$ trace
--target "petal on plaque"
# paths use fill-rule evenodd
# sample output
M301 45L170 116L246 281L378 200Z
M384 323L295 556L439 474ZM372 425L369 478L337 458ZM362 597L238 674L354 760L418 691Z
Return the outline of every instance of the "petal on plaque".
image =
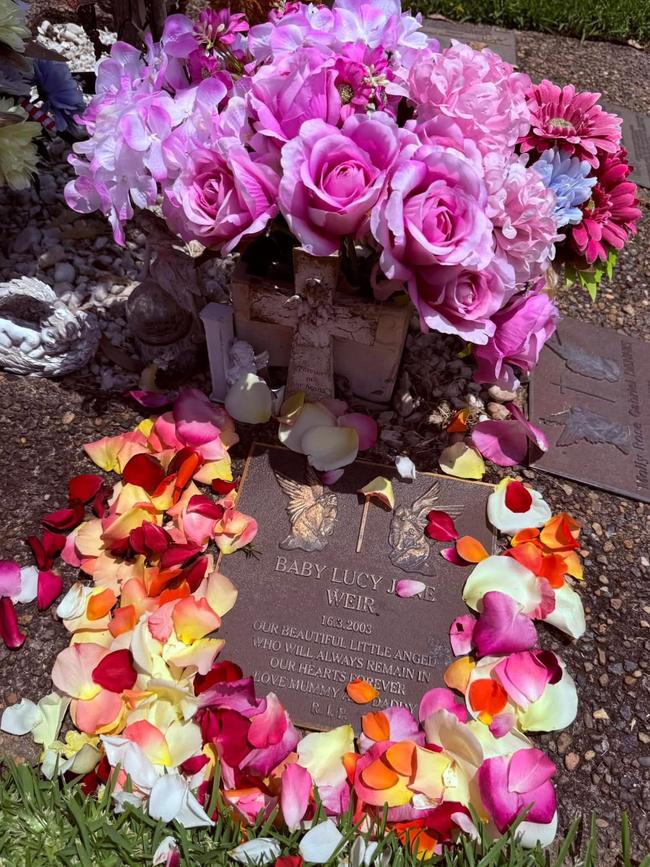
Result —
M401 598L409 598L417 595L421 593L426 589L426 585L424 582L413 579L399 579L395 586L395 594Z
M302 444L302 439L306 432L315 427L321 427L328 426L335 427L337 422L335 415L331 412L321 403L306 402L297 417L289 424L283 424L279 425L278 437L281 443L293 451L305 454L306 451Z
M402 479L415 480L416 476L416 469L412 460L408 457L404 455L400 455L395 458L396 469Z
M379 696L379 692L372 684L365 680L357 677L346 685L346 691L351 700L357 704L367 704L373 701Z
M358 453L359 442L356 430L345 427L316 426L311 428L304 433L301 442L302 449L308 457L309 462L317 471L328 471L340 468L354 462Z
M270 420L272 413L272 394L267 382L253 373L242 374L230 388L225 398L225 407L228 413L237 421L249 424L263 424Z
M367 499L375 499L383 505L388 507L389 509L393 509L395 505L395 497L392 482L388 479L382 476L378 476L372 480L359 490L359 493Z
M459 555L466 563L477 564L487 559L489 555L482 543L473 537L469 536L464 536L456 540L456 550Z

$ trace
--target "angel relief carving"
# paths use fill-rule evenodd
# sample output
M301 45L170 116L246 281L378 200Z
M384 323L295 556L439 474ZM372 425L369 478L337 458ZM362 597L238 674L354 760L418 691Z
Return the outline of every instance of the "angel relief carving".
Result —
M301 549L308 552L319 551L325 548L334 530L338 511L337 495L327 490L311 467L307 467L304 483L298 482L278 472L275 473L279 486L289 498L289 503L286 507L291 527L290 533L280 544L280 548L287 550Z
M435 574L436 566L430 560L432 553L432 541L425 534L428 513L433 509L445 511L454 519L459 517L465 509L463 505L448 505L440 503L441 486L439 481L435 481L429 489L410 506L398 505L393 512L389 531L390 559L393 565L408 573L417 573L429 576Z

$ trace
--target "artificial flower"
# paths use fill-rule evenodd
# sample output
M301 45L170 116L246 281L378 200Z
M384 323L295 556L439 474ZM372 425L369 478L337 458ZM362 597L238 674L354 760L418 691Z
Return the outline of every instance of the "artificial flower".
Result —
M5 120L0 128L0 185L6 185L13 190L21 190L26 188L30 185L32 176L36 172L38 156L33 140L41 133L41 126L37 123L26 120L27 115L24 110L9 99L0 99L0 111L13 119L9 121Z

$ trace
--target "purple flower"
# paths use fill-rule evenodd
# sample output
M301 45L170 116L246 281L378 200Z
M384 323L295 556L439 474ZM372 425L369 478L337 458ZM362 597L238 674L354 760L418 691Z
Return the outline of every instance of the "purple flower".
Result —
M465 340L484 345L497 329L490 317L499 310L514 288L509 281L509 272L497 260L484 269L476 271L455 267L441 267L428 270L426 279L416 279L409 282L409 295L420 316L421 327L423 331L433 330L444 333L456 334Z
M343 236L360 237L367 231L369 213L382 192L387 172L399 152L399 131L394 121L382 112L372 116L351 115L340 130L320 120L307 121L302 125L299 136L286 144L282 150L283 177L280 186L280 208L291 229L306 249L315 255L328 255L337 251Z
M508 388L516 387L518 382L513 369L513 365L529 373L537 362L543 346L555 331L559 315L556 305L543 290L543 279L533 290L515 297L501 310L492 317L496 332L486 345L476 347L474 353L477 363L474 380L481 383L496 383Z
M244 237L260 232L277 213L278 177L271 168L252 159L250 154L237 139L222 139L215 151L202 148L189 154L186 167L167 191L163 207L165 215L184 240L196 239L207 246L215 247L225 254L233 250Z
M510 756L499 756L485 759L478 772L478 782L481 798L485 807L495 824L499 833L504 833L523 811L530 808L526 816L526 823L547 825L553 822L556 811L556 794L551 779L556 770L554 763L540 750L533 747L516 751Z
M491 262L493 255L492 226L485 213L486 193L482 180L470 162L458 153L440 148L422 146L415 140L404 148L391 173L385 192L371 214L371 232L383 248L380 263L384 274L391 280L408 281L411 292L417 295L421 286L437 281L440 266L457 266L472 270L482 270Z

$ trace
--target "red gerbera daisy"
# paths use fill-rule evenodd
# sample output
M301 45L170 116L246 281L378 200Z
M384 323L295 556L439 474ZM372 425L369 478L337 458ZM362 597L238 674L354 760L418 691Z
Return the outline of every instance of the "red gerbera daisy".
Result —
M562 150L589 162L592 166L597 167L603 154L614 153L618 150L621 138L621 119L606 112L597 104L600 93L578 92L572 84L562 88L545 79L540 84L531 88L527 95L527 102L531 117L531 129L520 141L522 151L536 150L541 152L555 145Z
M636 223L641 216L638 204L636 184L628 180L631 169L627 161L627 151L621 147L615 154L606 156L602 161L598 173L598 182L592 191L592 197L583 208L584 217L581 223L573 227L572 234L573 245L591 266L597 259L607 261L610 248L621 250L631 234L636 234Z

